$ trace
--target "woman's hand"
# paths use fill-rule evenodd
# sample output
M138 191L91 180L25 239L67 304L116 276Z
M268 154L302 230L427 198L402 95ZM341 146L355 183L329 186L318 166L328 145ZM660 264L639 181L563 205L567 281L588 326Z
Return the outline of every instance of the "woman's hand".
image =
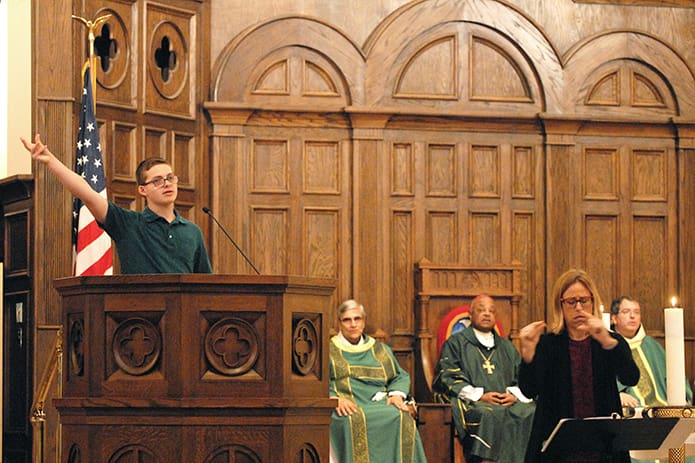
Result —
M536 321L527 325L520 330L519 341L520 339L520 352L523 359L526 363L530 363L533 359L535 355L535 351L541 335L542 335L546 327L546 323L543 321Z
M611 349L617 345L618 341L612 337L601 319L591 314L584 312L582 312L583 317L574 318L580 322L578 327L586 332L590 336L600 343L604 349Z
M336 407L336 411L339 416L349 416L355 413L358 409L356 404L350 400L342 397L338 397L338 406Z
M392 395L387 398L387 400L386 404L389 405L393 405L397 408L402 411L409 412L409 409L402 396L398 395Z

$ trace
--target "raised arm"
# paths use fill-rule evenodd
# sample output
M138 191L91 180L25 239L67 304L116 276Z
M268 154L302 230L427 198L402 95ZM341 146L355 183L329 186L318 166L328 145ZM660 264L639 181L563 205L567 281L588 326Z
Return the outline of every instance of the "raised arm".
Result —
M45 165L55 176L74 196L79 198L91 212L97 222L101 223L105 220L108 209L108 201L98 193L91 188L85 179L66 166L57 158L53 155L46 145L41 142L40 134L36 134L33 144L22 137L20 138L25 148L30 152L33 159Z

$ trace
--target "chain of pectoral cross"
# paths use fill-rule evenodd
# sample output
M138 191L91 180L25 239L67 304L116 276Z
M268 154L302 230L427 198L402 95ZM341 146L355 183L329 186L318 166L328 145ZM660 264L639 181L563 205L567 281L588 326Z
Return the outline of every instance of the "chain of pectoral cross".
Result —
M482 368L487 371L488 374L491 375L495 369L495 365L490 362L490 360L496 351L494 349L487 358L485 356L480 349L481 348L477 348L480 354L484 361L482 365Z

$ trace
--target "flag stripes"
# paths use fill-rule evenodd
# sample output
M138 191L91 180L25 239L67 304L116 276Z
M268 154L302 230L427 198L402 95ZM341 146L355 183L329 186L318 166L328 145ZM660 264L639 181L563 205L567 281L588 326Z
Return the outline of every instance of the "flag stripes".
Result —
M74 275L111 275L113 271L111 240L104 230L99 227L90 211L86 208L79 198L75 198L73 202L73 237ZM77 145L75 165L75 172L82 176L95 191L105 198L107 197L106 190L105 175L98 132L98 126L95 115L92 83L89 66L85 66L83 77L84 84L81 103L80 125L77 138Z

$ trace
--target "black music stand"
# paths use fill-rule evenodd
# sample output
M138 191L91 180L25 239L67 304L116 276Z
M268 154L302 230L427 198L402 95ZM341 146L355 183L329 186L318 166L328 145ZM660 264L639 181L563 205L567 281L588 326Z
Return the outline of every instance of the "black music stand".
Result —
M651 450L658 449L680 419L679 418L639 419L627 419L607 417L593 417L584 419L561 419L543 446L541 451L545 458L556 456L579 450L600 452L605 455L620 451L639 450Z

